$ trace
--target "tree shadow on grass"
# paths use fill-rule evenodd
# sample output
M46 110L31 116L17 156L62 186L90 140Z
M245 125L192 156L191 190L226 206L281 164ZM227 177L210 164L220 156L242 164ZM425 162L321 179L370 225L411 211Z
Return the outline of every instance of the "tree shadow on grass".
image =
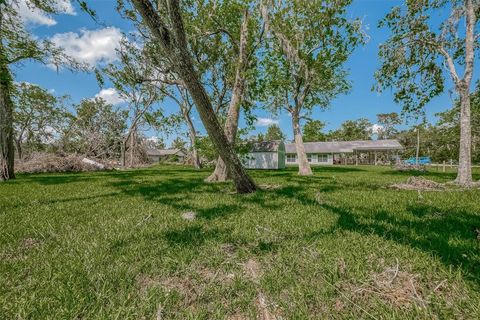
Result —
M99 179L99 176L96 176L91 173L89 174L79 172L77 173L72 173L56 174L52 175L51 173L39 174L21 174L17 175L17 179L12 182L20 184L30 184L34 183L42 185L59 185L73 183L90 181L94 180Z
M121 192L108 192L110 193L105 193L85 196L67 197L52 199L40 200L35 202L35 206L49 205L60 204L58 203L78 202L89 201L89 205L92 205L91 201L94 201L100 199L117 197ZM26 206L31 204L28 202L16 202L14 203L8 203L2 206L5 208L11 209L15 209Z
M193 201L194 195L199 194L207 196L225 192L226 184L208 184L203 181L203 175L187 169L180 173L166 169L160 173L156 170L142 170L130 172L110 173L102 173L100 177L107 175L116 181L106 183L118 191L103 196L115 196L119 193L133 197L140 196L147 200L165 204L177 210L197 211L197 218L207 220L220 219L246 210L243 204L251 203L269 209L281 209L284 204L281 200L288 199L297 201L299 205L326 209L339 216L337 224L331 232L335 230L345 230L367 235L374 234L388 240L427 252L439 258L444 265L457 267L465 273L465 278L480 286L480 260L475 251L480 247L473 228L480 227L480 215L464 210L450 210L423 203L410 204L402 208L393 208L389 210L376 210L374 206L353 204L349 206L339 206L333 202L319 203L314 194L358 190L374 190L381 187L379 183L354 180L329 179L322 177L302 177L292 176L293 172L287 171L288 175L273 175L279 178L290 176L287 182L278 189L263 191L241 198L238 205L207 204L207 207L197 207ZM152 238L167 242L171 245L192 246L202 244L210 240L235 242L230 236L227 230L210 229L195 225L151 234ZM272 250L281 243L261 245L259 250ZM302 236L310 240L324 235L325 231ZM126 237L116 244L121 245L131 241ZM445 177L445 173L433 173L435 177ZM334 168L330 172L338 172L345 168ZM88 198L74 198L70 201L80 201ZM83 175L67 177L67 182L72 179ZM88 174L85 179L92 178Z
M221 231L218 229L206 229L198 224L194 226L187 226L183 228L170 230L165 232L163 236L168 243L173 246L179 245L182 246L198 246L203 245L206 241L215 240L225 237L225 231Z
M478 253L480 242L477 238L476 230L480 229L480 213L463 209L442 208L433 204L421 202L412 203L386 210L379 210L372 204L366 204L352 203L346 206L340 206L333 201L317 199L315 194L332 192L374 190L382 188L381 184L358 181L335 181L328 184L308 184L288 185L276 190L262 191L259 195L244 200L253 202L270 209L281 209L283 204L279 200L287 198L297 201L300 206L315 206L329 211L339 216L336 226L331 230L312 233L305 237L309 241L341 229L367 235L374 234L387 240L422 250L435 256L446 266L453 266L460 269L465 274L465 278L471 281L480 287L480 257Z
M380 210L372 213L370 208L355 208L356 213L349 209L331 204L322 204L321 207L339 215L336 229L346 230L368 235L374 234L397 243L419 249L432 254L439 258L446 267L451 265L461 269L465 274L467 279L480 286L480 258L476 252L480 247L473 228L480 226L480 216L470 212L459 210L455 211L451 210L447 211L434 206L422 204L409 205L406 209L412 215L408 217L400 217L393 212ZM309 235L309 239L323 235L314 233Z

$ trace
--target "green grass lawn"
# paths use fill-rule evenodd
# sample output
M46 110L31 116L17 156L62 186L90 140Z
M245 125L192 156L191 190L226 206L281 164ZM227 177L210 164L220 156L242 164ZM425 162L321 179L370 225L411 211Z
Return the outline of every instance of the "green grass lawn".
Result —
M288 319L423 319L480 319L480 233L480 190L435 192L399 191L386 188L389 184L405 181L410 174L396 172L386 167L316 167L314 177L298 177L294 168L281 171L250 171L258 184L268 184L273 188L248 195L235 195L231 184L207 184L202 181L210 173L172 165L131 171L67 174L18 175L18 180L0 184L0 319L174 319L267 319L276 315ZM433 172L425 174L427 178L442 182L453 179L456 174ZM182 218L182 213L196 212L196 220L189 221Z

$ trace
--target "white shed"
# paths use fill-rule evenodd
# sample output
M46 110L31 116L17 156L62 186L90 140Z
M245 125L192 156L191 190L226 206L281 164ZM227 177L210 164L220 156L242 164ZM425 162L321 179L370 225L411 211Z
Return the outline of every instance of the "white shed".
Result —
M267 141L254 143L249 153L247 154L244 162L246 167L250 169L281 169L285 168L285 146L283 142L279 140L273 141Z

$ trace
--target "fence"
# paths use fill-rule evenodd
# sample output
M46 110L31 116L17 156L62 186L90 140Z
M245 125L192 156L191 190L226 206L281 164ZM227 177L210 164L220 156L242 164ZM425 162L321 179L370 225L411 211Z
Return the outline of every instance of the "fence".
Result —
M435 164L433 163L428 166L432 167L436 167L438 172L441 168L443 173L444 172L446 171L446 168L454 169L458 167L458 164L453 164L444 162L440 164ZM470 167L475 168L480 168L480 165L473 165Z

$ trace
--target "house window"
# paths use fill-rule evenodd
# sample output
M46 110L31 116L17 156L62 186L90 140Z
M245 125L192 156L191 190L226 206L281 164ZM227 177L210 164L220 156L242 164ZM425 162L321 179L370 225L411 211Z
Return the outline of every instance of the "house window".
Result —
M328 154L318 154L318 162L323 163L327 163L328 161Z
M287 162L291 162L292 163L296 162L296 154L287 154Z
M311 154L307 154L307 160L310 164L312 161L312 155Z

